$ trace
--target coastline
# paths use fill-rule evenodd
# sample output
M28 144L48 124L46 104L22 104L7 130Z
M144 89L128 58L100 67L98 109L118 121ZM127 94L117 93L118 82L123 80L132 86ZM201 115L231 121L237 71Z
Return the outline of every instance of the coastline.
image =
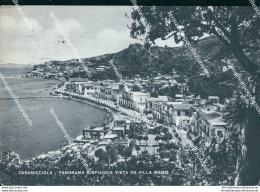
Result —
M73 139L82 134L82 128L85 124L97 126L101 126L101 124L106 124L110 122L112 118L113 111L102 106L96 105L91 102L80 100L75 98L69 99L72 101L65 100L64 97L58 96L51 96L49 92L56 88L57 88L57 81L37 79L19 77L19 78L12 76L10 79L8 76L8 82L17 95L28 112L31 118L38 119L35 129L28 130L21 119L18 123L12 124L6 132L3 127L8 127L11 121L7 119L9 114L6 110L1 123L1 133L3 133L1 137L9 138L7 144L0 147L2 152L10 150L18 154L21 161L32 160L30 159L36 158L43 154L45 155L53 151L62 150L60 144L55 144L54 148L48 147L52 144L42 144L44 143L41 139L47 135L52 136L48 134L39 134L31 140L32 139L24 139L31 134L35 134L36 130L45 130L40 128L44 123L46 118L48 118L48 111L43 106L45 102L48 102L47 106L55 104L55 100L61 104L55 106L60 109L65 103L69 102L69 106L74 105L72 100L79 101L74 103L77 107L77 114L84 113L83 115L77 115L77 116L83 124L80 128L74 129L70 133ZM3 90L3 96L1 93L1 101L5 103L9 103L13 104L12 98L10 98L2 85L0 90ZM85 113L89 113L87 108L93 108L89 111L98 111L88 115L86 118L83 117ZM23 153L29 142L32 148L29 152ZM17 141L11 142L17 133L21 136ZM0 109L3 114L6 104L1 103ZM42 110L46 110L46 114L41 119ZM14 119L20 118L19 112L13 114L17 114ZM68 129L72 129L70 125L67 121ZM53 126L51 121L48 127ZM81 103L89 105L84 107ZM14 112L16 112L16 108L14 106ZM22 127L22 129L17 129L17 127ZM42 146L44 150L39 150ZM50 131L55 132L54 136L58 131ZM71 113L69 111L65 114ZM21 82L21 86L18 82ZM83 107L79 107L80 104ZM73 107L73 113L75 111ZM42 103L38 105L39 102Z
M111 106L107 105L103 103L100 103L89 97L84 96L73 93L63 91L56 89L58 90L54 90L58 93L64 95L63 98L68 99L69 99L80 102L85 103L92 106L100 109L106 112L114 114L113 113L118 112L119 111L115 108ZM67 97L64 97L65 96Z
M61 97L55 96L53 97L59 98L66 99L82 103L86 104L104 111L107 112L107 115L106 115L103 123L106 125L113 121L113 114L118 111L117 110L112 108L112 107L99 103L96 102L90 99L88 99L79 95L71 95L74 93L65 92L57 90L55 91L62 94L63 95ZM65 145L67 146L60 147L54 150L48 151L47 153L43 153L39 155L21 160L21 162L23 162L30 161L35 159L44 157L44 158L52 154L59 153L61 153L62 150L72 145ZM72 138L73 142L80 135L76 135L78 136ZM89 145L91 144L87 143L85 144L89 144ZM66 97L63 96L64 94ZM76 145L76 143L73 144ZM67 96L69 95L70 97Z

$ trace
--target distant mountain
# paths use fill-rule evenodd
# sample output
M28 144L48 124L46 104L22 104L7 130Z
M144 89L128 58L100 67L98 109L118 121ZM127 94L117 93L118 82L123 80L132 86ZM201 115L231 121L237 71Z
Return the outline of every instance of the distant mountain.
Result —
M114 64L123 77L128 77L130 78L137 74L143 77L153 77L159 74L170 74L174 69L181 76L176 80L179 82L186 82L190 87L191 91L197 95L201 95L204 99L211 95L215 95L220 97L221 101L232 96L233 91L237 88L238 81L230 71L223 72L224 66L228 65L222 59L232 58L231 52L214 36L209 36L199 41L193 45L198 55L203 62L204 66L207 68L211 75L210 79L200 75L203 70L192 54L189 48L183 46L181 47L175 47L171 48L166 46L162 47L155 46L151 47L149 53L141 44L132 44L127 48L117 53L109 54L85 59L85 61L91 63L91 65L95 67L101 65L109 66L108 62L112 59L114 60ZM115 75L113 69L108 73L104 73L100 75L105 78L118 79ZM236 71L242 71L242 69L238 66ZM253 59L257 58L255 55Z
M103 65L108 66L108 69L104 71L92 71L92 80L99 80L110 79L119 80L109 63L112 58L118 71L122 76L124 78L131 78L137 75L148 78L157 76L158 75L170 75L174 70L181 76L175 80L178 82L186 82L189 86L192 92L205 98L210 95L215 95L220 97L221 101L232 96L233 91L237 88L238 81L234 77L231 71L224 70L227 65L223 60L228 58L233 59L230 51L214 36L210 36L200 40L195 44L191 45L195 48L197 54L203 62L204 65L211 75L210 79L200 75L203 71L200 65L193 56L189 48L184 46L180 47L164 47L152 46L149 51L141 44L132 44L127 48L119 52L83 59L84 61L89 67L94 68ZM87 73L80 71L82 72L74 72L70 77L87 77ZM70 61L60 62L60 64L69 65L80 65L75 59ZM257 57L256 53L248 52L248 56L254 61L256 61ZM236 67L238 72L244 71L239 65ZM245 76L248 74L244 73L242 74Z
M202 70L200 66L197 62L192 55L191 51L186 47L176 47L172 48L168 47L161 47L155 46L151 47L149 53L141 44L130 44L129 47L117 53L110 54L84 59L84 61L89 62L94 66L104 65L109 66L108 60L113 59L115 65L122 74L124 76L130 77L136 74L140 74L142 76L148 76L153 75L159 73L164 74L168 74L174 69L182 75L190 76L195 74L199 74ZM211 72L216 72L222 70L223 66L218 64L216 68L216 62L220 63L221 59L225 58L230 56L231 54L225 47L216 37L210 36L199 41L197 44L193 46L196 50L206 68Z

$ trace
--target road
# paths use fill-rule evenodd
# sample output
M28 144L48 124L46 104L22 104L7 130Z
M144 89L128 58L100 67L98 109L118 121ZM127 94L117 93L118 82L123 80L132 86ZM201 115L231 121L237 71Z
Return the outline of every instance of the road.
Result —
M172 125L171 127L157 122L153 120L149 120L142 112L135 111L131 109L127 109L115 104L115 102L108 100L100 98L97 98L90 95L81 95L74 93L64 91L64 87L60 88L62 89L57 90L58 92L70 94L74 96L79 96L86 99L94 101L101 104L106 105L111 108L123 113L130 117L133 120L138 120L142 122L144 122L151 126L163 126L168 128L170 133L173 135L173 139L178 139L175 137L175 133L172 131L175 129L177 134L180 136L181 140L181 144L184 146L189 144L189 142L188 138L183 134L187 131L183 130L179 130L178 128L174 128Z

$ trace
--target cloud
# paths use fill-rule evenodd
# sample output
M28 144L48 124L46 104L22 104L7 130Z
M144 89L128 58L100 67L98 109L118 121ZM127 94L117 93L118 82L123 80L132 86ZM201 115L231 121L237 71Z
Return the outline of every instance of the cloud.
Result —
M32 25L31 30L28 26L26 22L14 7L13 15L8 15L10 11L4 15L0 15L0 53L1 51L0 58L1 63L16 63L20 64L37 63L42 63L51 60L68 60L76 57L66 41L62 33L53 20L49 15L50 9L41 9L38 11L30 7L24 7L23 9L29 21ZM63 14L64 8L58 8L53 12L57 14L57 18L71 42L82 58L91 57L104 54L117 52L129 46L129 44L139 42L131 38L130 37L129 30L126 26L128 20L124 17L118 17L118 15L123 15L124 10L121 8L115 8L111 9L104 7L105 12L103 17L95 15L96 11L92 11L86 12L86 8L78 9L71 8L68 10L74 10L74 13ZM96 10L101 10L101 8L97 6Z
M27 20L26 22L23 18L17 25L16 27L15 25L15 29L17 32L18 30L20 34L22 32L24 33L28 33L26 34L31 33L40 32L42 31L42 27L39 23L38 21L33 18L28 18L28 22L30 23L31 27L30 29L27 22Z
M77 20L73 19L67 19L63 21L62 20L61 24L63 27L65 32L70 33L79 33L81 34L85 32L85 29Z
M38 22L38 21L32 18L28 18L28 20L30 23L32 27L31 29L29 28L27 23L23 18L19 18L19 20L18 20L11 16L0 16L0 30L5 33L10 34L17 34L19 33L21 35L30 35L30 33L42 31L42 27Z
M58 23L54 23L56 22L52 19L51 18L51 22L53 22L52 27L50 30L50 32L57 36L62 36L63 38L63 31L65 32L67 36L72 36L82 34L85 32L85 28L76 20L74 19L70 19L60 20L58 17ZM60 30L59 25L63 26L62 27Z
M94 43L95 54L98 55L108 53L113 53L121 50L128 47L130 43L134 43L138 41L131 38L130 39L130 35L129 31L125 30L119 31L119 32L115 30L110 28L106 28L98 33L93 43Z

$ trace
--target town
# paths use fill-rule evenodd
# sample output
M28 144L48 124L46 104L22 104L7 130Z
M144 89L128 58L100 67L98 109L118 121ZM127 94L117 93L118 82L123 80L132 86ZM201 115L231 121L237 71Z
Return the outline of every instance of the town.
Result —
M94 81L89 78L71 78L70 75L77 70L83 70L78 67L67 65L67 63L54 61L35 66L32 72L27 72L24 77L55 79L62 81L55 90L51 91L51 95L63 97L80 101L85 101L89 104L100 107L114 114L112 120L104 126L100 127L89 126L83 129L81 135L74 139L75 145L83 146L87 152L87 156L97 162L102 160L107 152L113 153L113 148L118 149L114 159L110 154L107 161L104 166L110 168L119 164L127 161L133 156L139 156L145 154L163 159L165 161L174 161L180 164L181 151L177 150L173 150L181 147L187 147L191 141L197 143L197 148L202 149L208 147L212 139L216 139L218 143L229 136L229 132L228 123L223 120L223 110L225 105L221 103L218 96L208 96L208 98L203 98L199 95L194 95L190 90L186 83L179 83L178 80L180 76L174 69L170 75L158 75L154 77L146 78L142 78L138 75L131 79L123 79L131 91L126 91L123 83L118 80L98 80ZM176 91L173 97L162 95L151 96L151 94L148 90L158 91L161 88L174 87ZM108 67L104 65L93 68L89 68L92 73L105 71ZM64 138L63 145L68 151L72 150L76 146L66 146L68 143ZM181 125L181 130L176 129L177 125ZM184 136L185 132L189 138ZM47 153L41 156L46 157ZM191 168L195 166L190 164Z
M1 98L0 138L1 142L0 167L1 184L6 185L37 186L41 185L52 186L182 186L254 186L260 184L259 132L260 114L259 21L255 2L248 2L244 5L214 5L172 6L143 5L135 0L131 0L131 6L92 6L87 7L67 6L39 7L23 6L24 12L32 23L33 29L27 30L19 15L3 11L4 20L11 24L3 25L3 52L0 65L0 78L3 84L0 86Z

